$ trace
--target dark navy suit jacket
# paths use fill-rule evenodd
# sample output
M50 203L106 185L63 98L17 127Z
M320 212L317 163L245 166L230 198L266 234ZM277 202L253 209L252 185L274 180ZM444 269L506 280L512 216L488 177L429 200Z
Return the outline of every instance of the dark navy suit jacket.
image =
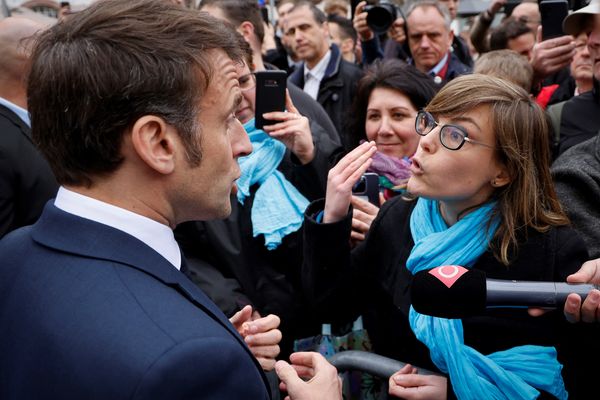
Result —
M268 385L259 364L226 318L197 287L154 250L135 238L121 231L62 211L49 202L36 225L14 231L0 241L0 399L269 399Z

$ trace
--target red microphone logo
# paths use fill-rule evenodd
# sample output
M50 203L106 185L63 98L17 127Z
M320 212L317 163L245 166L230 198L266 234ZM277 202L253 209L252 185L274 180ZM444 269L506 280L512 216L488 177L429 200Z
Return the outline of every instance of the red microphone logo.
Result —
M432 270L428 271L450 289L456 281L469 270L461 266L453 265L445 265L447 266L442 266L431 269Z

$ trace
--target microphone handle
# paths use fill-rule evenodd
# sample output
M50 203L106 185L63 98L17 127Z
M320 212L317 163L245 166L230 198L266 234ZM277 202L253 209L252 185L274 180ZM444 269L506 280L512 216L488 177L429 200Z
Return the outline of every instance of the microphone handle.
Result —
M486 306L490 308L499 307L562 307L566 301L566 297L571 293L576 293L580 295L583 301L591 289L599 289L599 286L590 284L571 284L559 282L517 281L513 280L511 281L491 279L486 279L487 292L486 297Z

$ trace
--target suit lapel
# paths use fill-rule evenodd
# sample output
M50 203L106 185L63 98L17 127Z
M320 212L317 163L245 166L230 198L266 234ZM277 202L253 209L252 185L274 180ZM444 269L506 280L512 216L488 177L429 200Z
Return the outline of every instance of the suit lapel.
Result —
M241 337L226 317L202 291L181 272L175 268L157 252L136 238L115 228L76 216L58 209L50 200L46 206L40 218L33 228L32 235L34 240L43 245L62 251L86 257L121 263L144 272L154 277L168 286L176 290L226 329L246 350L254 361L258 369L262 371L261 367ZM265 385L269 386L263 373ZM73 232L73 236L64 233Z

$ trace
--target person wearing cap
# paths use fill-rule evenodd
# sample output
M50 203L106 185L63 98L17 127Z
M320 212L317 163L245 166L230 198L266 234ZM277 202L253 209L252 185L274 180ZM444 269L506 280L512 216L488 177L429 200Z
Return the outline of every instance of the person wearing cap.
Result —
M592 0L589 5L570 14L563 22L563 31L573 35L583 32L588 34L588 49L593 63L594 87L592 91L573 98L565 104L563 111L564 119L574 129L577 122L580 130L578 136L575 130L572 138L565 137L565 146L575 141L585 140L564 154L553 164L552 171L558 196L576 228L588 243L594 240L588 233L593 235L595 230L595 246L597 250L600 239L597 203L585 202L585 197L599 187L600 167L600 137L597 133L600 128L598 83L600 79L600 0ZM564 307L565 316L572 322L598 322L600 318L600 290L591 290L584 302L578 294L569 294ZM570 283L587 283L600 284L600 257L583 264L580 270L566 279ZM582 228L578 221L586 221L586 228ZM591 250L591 257L598 257ZM563 132L563 123L561 123L561 136ZM592 218L596 218L594 226Z
M600 79L600 22L597 15L600 11L600 0L593 0L589 5L574 12L566 18L563 24L564 31L571 35L576 36L583 32L588 34L588 40L587 45L593 65L594 88L590 91L572 98L566 102L561 113L560 128L560 138L556 155L560 155L568 149L595 136L600 128L600 114L598 110L600 103L599 83Z

